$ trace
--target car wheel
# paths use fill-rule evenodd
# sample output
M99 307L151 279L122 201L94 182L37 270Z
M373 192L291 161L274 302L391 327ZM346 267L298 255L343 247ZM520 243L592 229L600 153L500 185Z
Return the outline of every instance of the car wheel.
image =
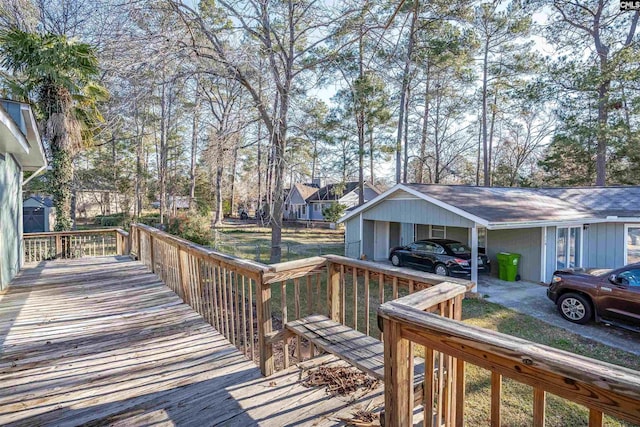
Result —
M590 301L585 297L579 294L572 293L568 293L561 296L558 301L557 304L558 309L563 318L574 323L583 324L587 323L592 318L592 311Z
M397 254L393 254L391 258L391 263L395 266L401 266L401 262L399 257Z
M437 264L434 269L435 274L442 276L448 276L449 274L449 272L447 268L444 264Z

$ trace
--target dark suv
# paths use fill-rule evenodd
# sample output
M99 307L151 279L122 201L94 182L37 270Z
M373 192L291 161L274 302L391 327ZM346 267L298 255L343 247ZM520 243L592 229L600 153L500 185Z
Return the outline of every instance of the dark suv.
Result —
M590 320L603 321L636 330L640 327L640 263L635 263L615 270L601 269L569 269L556 271L547 290L547 295L557 306L560 313L565 319L575 323L584 324Z

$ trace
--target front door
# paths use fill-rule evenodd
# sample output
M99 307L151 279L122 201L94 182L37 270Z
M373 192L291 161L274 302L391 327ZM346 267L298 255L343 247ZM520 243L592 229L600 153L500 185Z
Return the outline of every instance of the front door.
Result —
M556 269L575 268L581 266L582 233L582 229L581 225L576 227L558 227L557 231L556 250Z
M374 226L374 260L378 261L388 259L389 255L389 222L379 221L375 221Z

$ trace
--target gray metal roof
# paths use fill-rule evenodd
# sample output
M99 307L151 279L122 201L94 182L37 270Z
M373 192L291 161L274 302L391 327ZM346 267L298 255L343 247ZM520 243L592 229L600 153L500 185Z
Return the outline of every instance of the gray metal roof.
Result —
M629 217L640 217L640 186L592 187L562 188L524 188L502 187L482 187L455 185L412 184L402 184L406 187L493 223L502 222L557 221L567 221L585 219L607 218L608 216Z

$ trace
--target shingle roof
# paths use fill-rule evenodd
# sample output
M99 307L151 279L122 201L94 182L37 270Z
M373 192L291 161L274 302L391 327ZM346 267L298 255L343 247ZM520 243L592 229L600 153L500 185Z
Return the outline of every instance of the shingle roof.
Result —
M609 216L628 217L640 217L640 186L598 187L558 188L523 188L483 187L452 185L414 184L404 184L404 186L491 222L563 221L597 218L605 218Z
M29 199L33 199L39 203L47 207L53 207L53 202L51 198L49 197L37 196L39 195L34 195L25 200L25 201Z
M308 201L323 201L328 200L333 201L338 200L348 193L358 189L359 181L348 181L350 182L329 184L321 188L317 192L306 199ZM365 181L364 186L373 190L380 195L380 192L377 188L366 182Z
M294 188L295 187L301 196L305 200L311 196L318 191L318 188L314 186L307 184L295 184Z

